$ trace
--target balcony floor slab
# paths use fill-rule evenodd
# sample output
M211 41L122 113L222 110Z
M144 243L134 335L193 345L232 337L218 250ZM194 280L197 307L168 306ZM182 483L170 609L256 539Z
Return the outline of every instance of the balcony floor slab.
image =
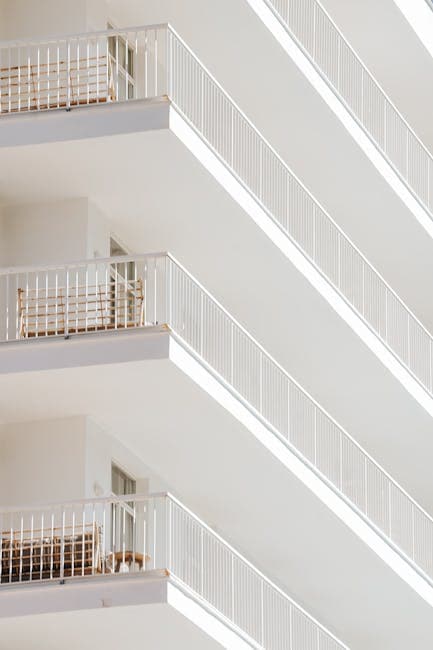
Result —
M206 609L190 597L168 577L134 576L124 578L115 577L67 580L62 584L25 585L0 590L1 613L0 618L0 632L3 645L13 650L37 650L42 646L53 650L60 647L70 650L80 647L84 650L92 650L97 643L110 650L122 647L133 647L143 644L156 650L170 650L176 646L193 650L211 650L224 647L246 650L251 647L237 634Z

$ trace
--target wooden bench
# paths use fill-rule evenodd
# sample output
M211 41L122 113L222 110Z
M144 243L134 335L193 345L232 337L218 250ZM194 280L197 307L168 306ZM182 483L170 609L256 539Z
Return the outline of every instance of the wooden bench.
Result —
M22 111L29 111L108 102L115 100L115 85L113 80L112 63L111 57L105 54L98 56L86 56L71 60L68 67L67 61L62 59L44 63L29 63L0 68L0 114Z
M60 335L144 326L144 300L143 283L141 279L126 281L117 279L96 285L79 285L66 287L40 287L36 289L18 288L19 333L20 338Z
M3 532L1 543L1 583L89 575L102 572L103 563L101 549L101 528L96 524L90 524L84 525L76 524L73 532L70 525L63 530L55 527L52 531L32 530L32 537L28 537L29 531L22 531L18 530Z

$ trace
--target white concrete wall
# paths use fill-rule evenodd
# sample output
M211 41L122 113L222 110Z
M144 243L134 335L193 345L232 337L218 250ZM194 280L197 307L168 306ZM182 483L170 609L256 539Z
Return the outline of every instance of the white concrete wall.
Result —
M103 496L111 494L111 465L114 461L137 482L137 492L141 494L164 489L163 483L146 465L144 461L135 455L120 442L118 438L107 433L89 417L79 416L67 418L15 423L4 425L0 428L0 506L6 507L48 503Z
M20 266L53 264L92 258L96 256L109 256L110 225L96 206L84 198L56 202L6 206L3 211L2 223L3 245L6 250L3 255L2 266Z
M0 38L8 40L19 38L36 38L51 35L62 35L104 29L106 28L108 13L106 0L45 0L41 0L37 3L33 0L0 0Z
M4 267L6 264L6 251L4 226L3 213L3 209L0 205L0 267ZM1 13L0 15L0 22L1 20Z
M2 506L20 506L26 504L47 503L84 497L84 466L83 462L86 428L86 421L84 417L70 418L23 423L9 424L0 430L0 502Z
M152 476L152 472L141 459L134 454L115 437L106 432L89 417L86 424L85 465L85 493L87 497L107 495L111 493L111 467L112 461L120 467L137 482L137 493L146 494L149 490L149 483Z

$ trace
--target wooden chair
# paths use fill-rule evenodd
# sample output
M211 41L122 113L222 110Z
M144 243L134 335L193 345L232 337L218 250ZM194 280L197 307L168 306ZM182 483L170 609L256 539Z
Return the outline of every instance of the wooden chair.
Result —
M22 537L21 531L5 532L1 543L1 583L89 575L102 572L101 537L101 527L96 524L87 524L82 528L79 523L74 526L78 532L71 532L71 526L66 527L64 531L59 528L52 529L51 535L45 535L44 531L33 530L33 538ZM29 531L23 531L27 536Z
M48 63L33 63L0 68L0 114L22 111L44 110L48 109L99 103L104 103L116 100L111 57L103 54L98 56L83 57L71 60L68 67L67 60L55 60Z
M142 279L123 281L117 278L97 285L80 285L65 287L53 287L33 289L18 289L19 338L59 335L144 326L144 295Z

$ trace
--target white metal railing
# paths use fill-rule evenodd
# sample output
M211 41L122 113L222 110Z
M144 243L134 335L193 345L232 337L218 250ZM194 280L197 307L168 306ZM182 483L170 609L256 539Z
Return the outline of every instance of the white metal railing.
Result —
M29 40L0 43L0 115L4 114L55 109L147 98L166 95L167 43L168 27L163 25L126 30L108 30L40 41Z
M73 577L115 575L133 572L161 571L169 574L173 580L256 647L277 650L288 647L298 650L309 650L313 643L316 650L338 650L346 647L207 526L171 495L162 494L146 496L133 495L85 500L71 503L14 510L0 510L0 585L48 580L55 581Z
M397 550L429 580L433 580L433 520L356 442L352 437L329 416L299 385L230 315L195 279L168 254L160 254L92 260L65 266L54 266L37 269L15 269L0 271L0 302L4 307L0 312L0 341L39 338L71 334L167 324L174 335L253 411L280 440L299 456L353 507ZM81 310L84 317L77 328L74 309L68 304L75 305L77 289L94 305L94 297L89 288L97 286L105 297L109 285L113 297L121 295L123 299L112 303L108 317L101 318L85 305L85 297ZM27 324L26 299L40 295L38 328L22 327L22 313ZM142 296L137 318L134 298L132 304L125 299L129 288L138 284L141 288ZM56 319L56 295L61 296L68 318Z
M281 228L385 344L429 393L433 395L433 340L431 335L307 190L175 32L167 24L152 27L105 31L43 42L8 43L0 46L3 67L9 70L25 56L20 51L31 52L30 61L39 61L39 71L42 64L61 58L66 50L67 61L80 60L85 52L90 62L92 53L97 57L103 53L111 61L112 89L111 102L168 96L177 109ZM298 18L307 30L311 27L304 15L308 7L316 6L315 0L299 4ZM90 92L85 75L81 92L74 95L77 104L88 103ZM57 96L52 105L47 99L44 106L57 108ZM39 81L37 87L47 89L48 82ZM83 67L76 66L83 80ZM19 110L29 110L25 102ZM43 103L39 97L36 107ZM315 11L310 15L323 15ZM72 97L72 88L67 94ZM282 2L280 10L286 5Z
M433 214L433 157L386 94L374 77L360 59L318 0L265 0L268 6L273 10L290 33L319 70L327 82L340 98L425 208Z

